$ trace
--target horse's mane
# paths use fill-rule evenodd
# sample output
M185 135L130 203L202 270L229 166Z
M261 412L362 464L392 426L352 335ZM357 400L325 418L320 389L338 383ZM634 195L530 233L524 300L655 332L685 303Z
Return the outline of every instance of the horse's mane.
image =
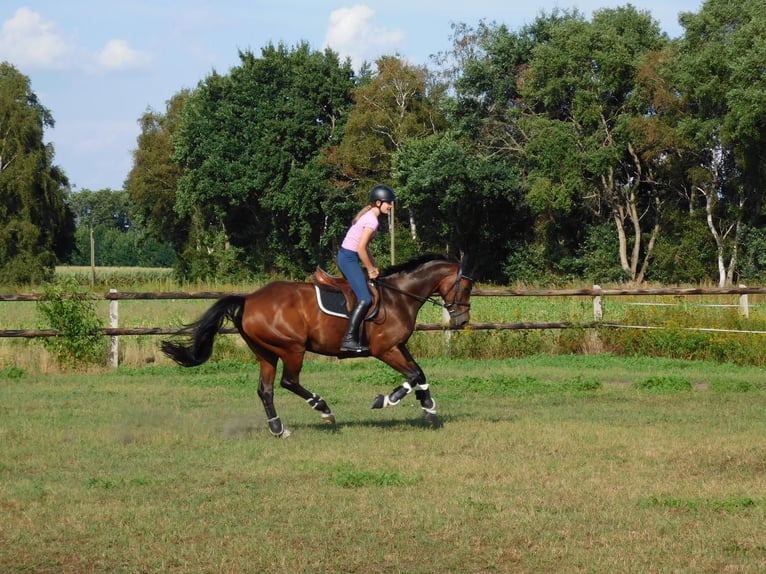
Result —
M425 264L432 261L453 261L449 258L441 255L430 253L415 258L397 265L391 266L382 271L380 275L382 277L388 277L400 273L408 273L413 271Z

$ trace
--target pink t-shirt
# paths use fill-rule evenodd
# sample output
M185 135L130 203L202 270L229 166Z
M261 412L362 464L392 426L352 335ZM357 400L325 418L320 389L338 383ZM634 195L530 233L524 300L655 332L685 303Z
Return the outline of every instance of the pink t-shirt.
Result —
M379 223L378 218L373 210L367 210L349 229L343 241L341 246L346 249L357 252L364 228L371 228L375 237Z

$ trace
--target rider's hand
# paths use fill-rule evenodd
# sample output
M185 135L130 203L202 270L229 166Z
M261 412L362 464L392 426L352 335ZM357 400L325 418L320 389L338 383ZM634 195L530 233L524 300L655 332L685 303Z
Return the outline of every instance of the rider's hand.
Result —
M376 279L379 275L379 270L377 267L373 267L370 271L369 269L368 275L370 279Z

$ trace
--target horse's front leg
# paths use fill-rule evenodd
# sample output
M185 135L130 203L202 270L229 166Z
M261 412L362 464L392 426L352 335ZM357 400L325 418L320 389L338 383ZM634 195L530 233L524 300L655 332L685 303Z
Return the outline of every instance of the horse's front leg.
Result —
M430 393L425 374L412 357L404 344L396 346L380 356L379 359L404 375L406 379L404 383L396 388L388 395L377 395L372 404L372 409L378 409L398 405L402 399L415 390L415 395L423 410L424 417L433 425L436 421L436 404Z

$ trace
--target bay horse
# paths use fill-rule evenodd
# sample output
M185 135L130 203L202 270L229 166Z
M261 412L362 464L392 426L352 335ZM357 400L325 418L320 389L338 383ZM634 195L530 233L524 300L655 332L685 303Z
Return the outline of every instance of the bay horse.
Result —
M380 300L375 316L366 320L363 327L369 347L369 353L349 355L340 351L340 344L348 323L347 319L325 313L318 305L316 286L308 282L275 281L247 295L230 295L222 297L207 310L200 319L186 327L183 333L191 336L187 344L166 341L162 343L162 351L180 365L187 367L199 366L210 358L215 337L227 318L232 322L248 346L257 357L260 367L258 394L266 413L270 432L276 437L287 437L290 433L283 425L274 405L274 385L278 361L282 361L283 367L280 385L304 399L310 407L320 412L324 422L335 423L335 418L326 400L300 385L300 374L306 352L341 358L372 355L405 376L406 381L387 395L377 395L371 408L382 408L396 405L413 390L422 407L424 417L433 425L436 420L436 404L430 393L425 374L410 354L406 345L415 327L418 310L427 302L439 304L449 312L449 328L460 328L469 321L470 297L473 280L464 274L462 262L436 256L429 255L389 268L382 273L376 282ZM437 293L445 303L432 298Z

